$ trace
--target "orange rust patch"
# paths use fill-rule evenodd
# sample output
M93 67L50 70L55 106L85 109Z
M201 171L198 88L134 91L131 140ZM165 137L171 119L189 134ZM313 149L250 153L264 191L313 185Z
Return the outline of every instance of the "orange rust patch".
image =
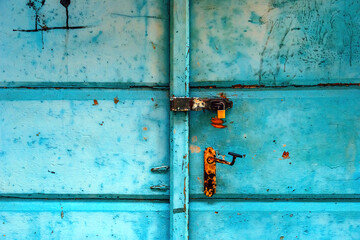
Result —
M218 214L217 210L216 212L215 210L215 214Z
M286 147L286 144L283 144L283 147Z
M147 127L143 127L144 132L145 131L149 129Z
M226 95L222 92L218 94L220 95L219 96L222 98L227 99Z
M227 126L215 124L211 123L211 124L213 127L223 129L221 128L226 128Z
M151 98L152 101L154 101L154 98Z
M147 138L145 137L142 138L146 141L147 141Z
M201 151L200 147L195 145L190 145L190 149L191 153L200 153Z
M183 157L185 160L187 158L187 154L186 153Z
M223 120L216 117L215 118L211 118L211 122L215 124L222 124L225 122Z
M192 138L192 142L196 142L197 140L197 136L193 136Z
M114 99L114 103L116 104L120 101L119 100L116 96Z
M284 151L282 155L283 159L289 159L290 157L289 156L289 152L285 151Z
M152 42L151 43L154 50L156 49L156 48L155 44Z
M93 103L94 101L93 106L98 105L98 101L95 99L94 98Z
M209 157L213 157L212 158L216 157L216 152L213 148L209 147L204 151L204 192L206 196L211 197L216 193L216 162L212 161L213 162L209 162Z
M284 238L284 236L282 236L281 235L280 240L283 240Z

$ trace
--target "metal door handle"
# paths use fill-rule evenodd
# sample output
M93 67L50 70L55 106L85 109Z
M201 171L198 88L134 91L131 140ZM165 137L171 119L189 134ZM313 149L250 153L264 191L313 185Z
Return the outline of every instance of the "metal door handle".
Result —
M244 155L243 155L231 152L227 153L233 157L232 161L230 162L223 159L216 158L216 152L212 147L208 147L204 152L204 192L206 196L211 197L216 193L216 163L220 163L232 166L234 164L237 157L242 158L246 156Z

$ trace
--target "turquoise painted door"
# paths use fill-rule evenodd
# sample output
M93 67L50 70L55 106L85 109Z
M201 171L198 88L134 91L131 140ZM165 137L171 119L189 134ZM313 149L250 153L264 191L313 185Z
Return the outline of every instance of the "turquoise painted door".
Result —
M360 159L359 155L360 93L359 89L360 49L359 1L314 1L254 0L232 1L192 0L190 4L190 83L191 97L223 96L233 101L233 108L226 112L226 128L221 129L212 127L210 119L217 113L205 112L190 112L190 239L360 239ZM232 167L217 163L217 192L212 198L206 197L203 192L203 174L204 150L210 146L230 160L229 152L245 154L246 158L238 159Z
M360 48L359 1L337 1L235 0L217 1L106 0L101 2L54 0L23 0L15 2L1 0L0 33L0 198L0 239L308 239L360 239L360 165L359 153L360 93L359 86ZM174 97L225 97L233 101L233 108L226 111L225 128L216 128L210 124L215 112L169 112L169 98ZM204 150L211 146L229 161L228 151L244 154L233 166L217 165L217 193L211 198L204 195Z
M169 99L168 94L169 76L169 30L169 3L165 1L115 1L111 0L97 1L22 0L18 1L0 1L0 85L0 239L169 239L169 173L150 169L169 165Z

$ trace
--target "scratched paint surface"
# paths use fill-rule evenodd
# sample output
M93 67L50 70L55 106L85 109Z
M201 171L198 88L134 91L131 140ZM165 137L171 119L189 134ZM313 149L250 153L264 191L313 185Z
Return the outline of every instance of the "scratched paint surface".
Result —
M241 239L254 240L263 239L270 240L303 239L338 239L351 240L360 238L360 203L354 203L304 202L306 203L292 202L221 202L216 203L210 202L192 202L190 205L191 210L190 227L190 233L191 239L211 240L216 239L236 240Z
M301 90L297 88L292 90L269 90L265 91L249 90L227 90L225 94L234 102L234 107L226 112L226 122L227 128L219 129L212 127L210 119L217 113L205 112L190 112L190 119L191 150L190 159L190 195L202 198L207 198L203 192L203 151L208 147L213 147L221 155L225 155L230 160L227 152L234 152L247 155L244 159L237 159L233 167L219 164L217 168L217 192L213 197L249 197L253 194L264 196L278 197L284 195L291 198L297 195L308 195L312 198L335 194L331 197L360 195L360 158L359 154L360 142L359 127L360 129L360 90L344 88L335 90L329 88ZM191 95L200 97L221 95L221 90L194 90Z
M327 1L323 0L310 1L306 0L249 0L243 1L231 0L219 2L215 0L193 0L191 4L191 65L191 80L193 85L206 84L220 84L225 81L230 84L282 85L310 85L322 83L359 83L360 65L360 2L352 0Z
M168 50L168 1L144 0L133 1L125 0L87 1L83 0L73 1L68 6L68 22L66 16L66 8L57 0L45 0L43 6L39 0L33 5L29 5L27 0L19 1L0 1L0 34L1 38L0 47L0 81L3 86L25 84L32 84L37 85L49 83L106 83L168 84Z
M168 191L154 191L149 188L155 185L169 185L169 173L157 174L151 172L151 168L165 165L169 166L169 137L168 132L169 124L168 113L169 105L167 92L158 90L55 90L3 89L0 94L0 159L1 163L0 174L0 194L29 194L33 193L52 194L117 194L127 197L131 195L138 198L146 198L151 196L168 197Z
M155 202L135 202L123 201L119 202L109 201L104 202L94 201L21 201L17 200L12 202L4 200L0 202L0 233L2 239L22 239L26 240L33 239L118 239L169 239L169 231L164 230L169 228L169 206L167 203Z

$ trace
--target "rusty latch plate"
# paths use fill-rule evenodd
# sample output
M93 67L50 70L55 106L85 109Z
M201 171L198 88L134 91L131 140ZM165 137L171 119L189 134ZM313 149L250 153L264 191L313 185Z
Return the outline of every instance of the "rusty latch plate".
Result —
M173 111L178 111L182 112L191 111L211 110L213 111L220 110L226 110L233 107L233 102L225 98L200 98L192 97L194 98L182 97L174 97L170 99L170 110Z

